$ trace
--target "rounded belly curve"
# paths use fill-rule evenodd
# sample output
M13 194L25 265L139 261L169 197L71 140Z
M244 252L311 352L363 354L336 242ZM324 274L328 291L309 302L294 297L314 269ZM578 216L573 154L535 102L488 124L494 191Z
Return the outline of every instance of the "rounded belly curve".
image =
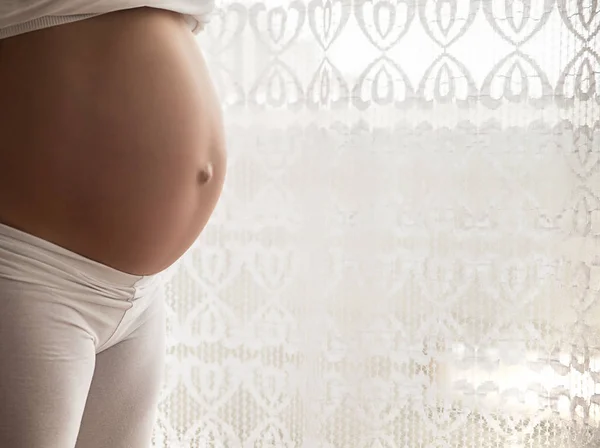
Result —
M0 41L0 221L125 272L143 275L155 273L169 266L187 250L207 223L220 195L225 175L225 149L220 108L196 41L180 16L163 10L142 8L118 12L30 33Z

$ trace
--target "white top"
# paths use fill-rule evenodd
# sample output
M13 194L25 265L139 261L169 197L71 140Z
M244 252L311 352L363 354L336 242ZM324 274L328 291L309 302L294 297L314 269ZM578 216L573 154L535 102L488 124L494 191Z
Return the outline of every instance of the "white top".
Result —
M0 39L61 24L72 22L114 11L140 7L152 7L171 11L183 14L195 34L202 29L214 7L214 0L0 0Z

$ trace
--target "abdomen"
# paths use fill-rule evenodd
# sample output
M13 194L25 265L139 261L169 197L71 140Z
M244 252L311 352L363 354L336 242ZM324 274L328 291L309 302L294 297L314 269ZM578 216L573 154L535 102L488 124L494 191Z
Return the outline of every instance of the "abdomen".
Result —
M150 274L168 267L192 244L206 224L220 195L225 173L225 155L220 110L199 49L192 35L180 18L172 13L144 8L109 14L0 41L0 221L46 239L88 257L129 273ZM204 174L208 168L213 175L207 183Z

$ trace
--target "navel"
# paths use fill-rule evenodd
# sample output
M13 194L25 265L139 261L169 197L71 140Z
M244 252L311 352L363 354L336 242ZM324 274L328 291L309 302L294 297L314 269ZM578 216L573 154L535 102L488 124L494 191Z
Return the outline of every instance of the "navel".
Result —
M206 184L212 179L213 175L213 169L212 164L209 163L199 171L198 176L198 181L200 185L204 185Z

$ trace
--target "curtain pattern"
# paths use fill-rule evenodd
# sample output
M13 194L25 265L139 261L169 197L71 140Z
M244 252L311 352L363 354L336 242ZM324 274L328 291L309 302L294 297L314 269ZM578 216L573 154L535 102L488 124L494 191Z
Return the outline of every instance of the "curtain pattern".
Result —
M156 448L450 448L592 448L600 446L600 6L599 0L245 0L223 2L200 40L225 109L230 160L224 195L207 230L179 263L168 285L169 337L167 373L154 440Z

